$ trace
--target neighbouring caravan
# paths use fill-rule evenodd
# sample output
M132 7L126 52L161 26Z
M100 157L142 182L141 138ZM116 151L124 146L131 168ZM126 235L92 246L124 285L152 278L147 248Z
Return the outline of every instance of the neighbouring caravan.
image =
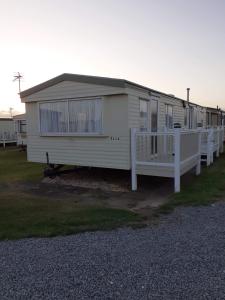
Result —
M17 145L20 146L26 146L27 142L26 125L26 114L21 114L13 116L14 125L14 129L16 133L17 137Z
M214 127L222 125L223 119L223 111L217 108L206 107L208 108L206 108L207 120L207 126L210 127Z
M22 102L26 104L27 136L27 153L29 161L45 163L48 157L49 164L62 164L106 168L133 170L138 174L171 177L177 178L195 166L199 171L199 142L197 128L198 124L206 126L206 112L203 107L178 98L126 80L101 77L67 74L63 74L50 80L24 91L20 94ZM175 137L173 129L174 125L187 131L184 135ZM174 148L176 137L180 148L178 158ZM178 162L180 158L179 173L175 172L174 164ZM180 185L178 178L176 184Z
M15 143L16 141L16 137L14 128L13 119L11 118L0 118L0 145L2 145L5 147L6 144L9 143Z

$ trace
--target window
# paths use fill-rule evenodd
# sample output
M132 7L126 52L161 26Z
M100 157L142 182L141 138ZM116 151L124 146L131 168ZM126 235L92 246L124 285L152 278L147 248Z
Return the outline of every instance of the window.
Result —
M42 133L63 133L68 132L67 107L67 102L63 101L59 101L61 102L52 102L44 103L40 104L40 129Z
M190 107L189 110L189 129L192 129L197 128L197 112L195 108L194 107Z
M198 110L197 123L197 125L201 124L203 127L204 119L204 114L202 110Z
M62 101L43 103L40 104L40 129L41 133L101 133L102 129L102 103L101 99L83 99L81 100L76 100Z
M158 126L158 101L154 100L151 100L151 131L153 132L157 132Z
M210 126L211 125L210 114L208 111L206 114L206 120L207 126Z
M188 108L184 108L184 125L187 129L188 125L188 121L189 113L189 109Z
M212 122L211 120L212 124L210 125L214 126L217 126L218 124L218 115L215 113L211 113L211 118Z
M165 104L165 111L166 109L165 116L165 125L167 129L172 129L173 127L173 106L168 104Z
M85 100L70 101L69 104L69 131L72 132L100 132L102 128L102 121L101 100L99 99L95 100Z
M18 120L18 132L21 133L26 133L26 121L24 120Z
M148 125L148 102L149 102L148 100L140 99L140 129L144 131L146 131L147 130L149 126Z

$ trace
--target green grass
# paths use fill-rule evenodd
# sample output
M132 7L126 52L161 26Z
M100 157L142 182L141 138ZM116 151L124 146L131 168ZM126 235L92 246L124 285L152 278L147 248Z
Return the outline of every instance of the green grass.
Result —
M31 181L38 182L42 177L43 165L39 164L31 163L26 162L26 154L15 149L1 150L0 151L0 239L16 239L28 237L43 237L61 235L65 235L85 231L102 230L111 229L126 225L132 225L140 220L140 216L129 211L109 208L100 206L94 207L80 204L73 198L60 199L48 198L45 196L32 194L21 189L19 184L24 184Z
M21 152L17 149L13 148L6 148L6 150L1 149L0 152L0 183L11 183L17 181L27 181L40 180L42 176L43 172L43 167L45 167L41 164L35 163L31 163L26 161L26 154L25 152Z
M172 196L171 197L169 202L161 206L158 211L160 213L167 213L174 209L175 207L180 206L186 206L190 205L193 206L204 205L208 205L218 200L225 199L225 156L223 153L220 158L216 160L214 164L209 167L204 167L200 176L193 178L189 184L181 187L181 192Z
M15 194L7 194L0 202L0 239L16 239L26 237L43 237L61 235L65 235L85 231L113 229L114 228L137 221L137 217L136 215L124 210L112 209L101 207L83 207L70 200L57 200L57 201L32 197L24 195L21 195L15 200Z
M0 149L0 239L16 239L28 237L43 237L69 234L86 231L113 229L119 227L129 225L139 225L143 224L143 218L139 215L126 210L114 209L99 204L96 206L85 205L76 199L77 195L73 196L64 196L48 197L41 190L31 192L29 189L20 188L26 185L33 185L41 181L44 165L36 163L27 162L25 153L12 148L7 148L7 150ZM172 195L167 203L156 210L156 215L163 213L170 213L176 206L195 205L207 205L219 199L225 199L225 155L223 155L209 168L204 168L201 176L192 178L189 183L183 184L181 193Z

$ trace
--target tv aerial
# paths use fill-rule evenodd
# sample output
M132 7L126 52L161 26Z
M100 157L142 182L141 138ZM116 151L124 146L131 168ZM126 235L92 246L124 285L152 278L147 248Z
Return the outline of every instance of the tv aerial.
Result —
M19 95L21 91L21 80L23 77L23 75L19 72L17 72L15 76L14 74L14 77L13 82L18 81L19 87Z

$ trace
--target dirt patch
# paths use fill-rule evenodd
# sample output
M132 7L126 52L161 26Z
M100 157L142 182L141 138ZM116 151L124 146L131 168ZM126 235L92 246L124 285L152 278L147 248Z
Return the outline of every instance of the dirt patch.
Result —
M87 179L81 178L71 178L71 176L67 176L65 174L63 178L58 176L54 178L44 178L42 182L44 183L61 185L66 186L70 186L82 188L99 189L104 191L121 192L127 192L130 190L124 186L122 186L119 184L107 182L103 180L99 180L95 178L92 179L88 178Z
M86 168L84 167L82 168L73 169L73 172L66 174L62 174L53 178L46 178L42 181L45 183L56 184L67 186L81 187L82 188L99 189L104 191L121 192L129 192L130 190L129 174L125 171L112 169L94 168Z
M131 192L130 187L130 172L116 170L88 168L84 168L75 171L74 173L60 175L54 178L45 178L39 187L42 191L47 189L47 191L43 192L49 196L51 195L56 198L67 197L72 198L76 201L84 205L101 205L114 208L126 209L140 213L143 215L148 216L152 214L152 211L169 200L169 196L173 193L173 187L172 180L163 178L144 176L138 176L138 186L139 188L137 192Z

